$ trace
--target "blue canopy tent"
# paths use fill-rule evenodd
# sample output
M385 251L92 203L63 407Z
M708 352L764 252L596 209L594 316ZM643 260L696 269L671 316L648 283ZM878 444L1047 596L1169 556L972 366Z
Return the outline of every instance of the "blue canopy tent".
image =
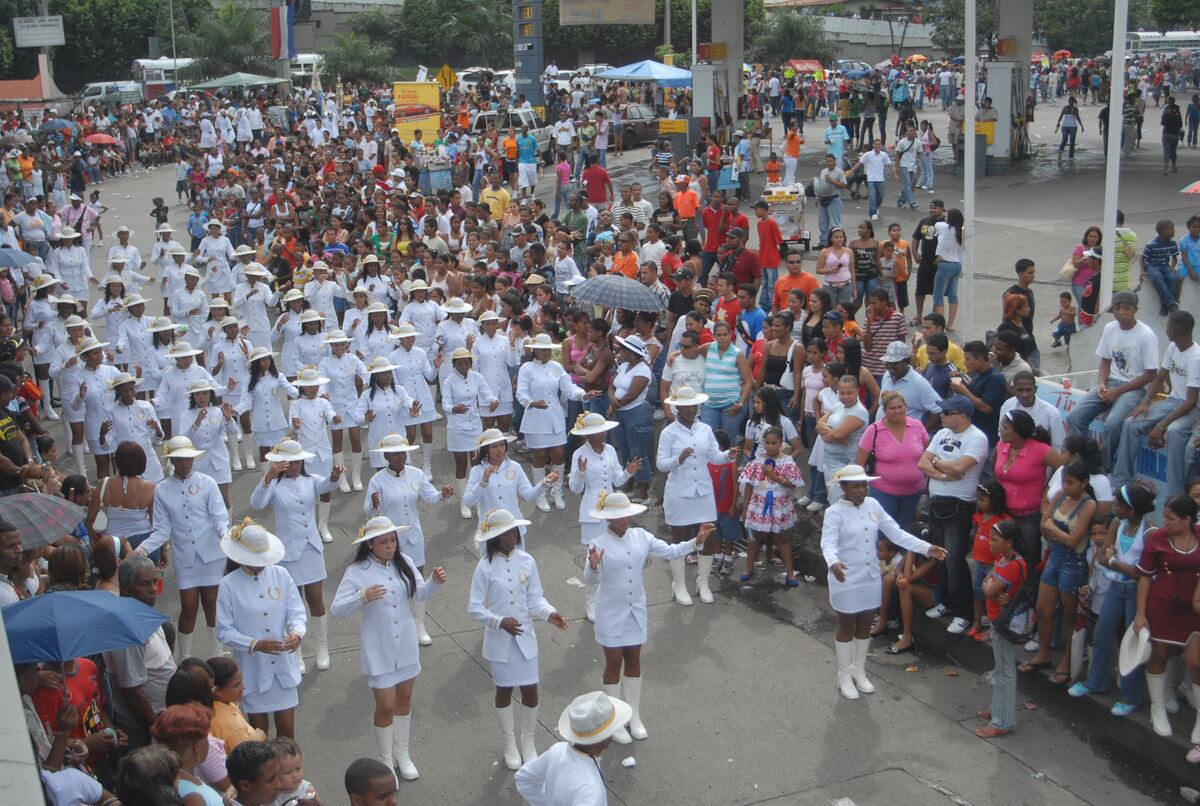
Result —
M620 67L612 68L595 74L594 78L606 80L615 80L656 82L660 87L687 87L691 85L692 79L690 71L670 66L651 60L645 60Z

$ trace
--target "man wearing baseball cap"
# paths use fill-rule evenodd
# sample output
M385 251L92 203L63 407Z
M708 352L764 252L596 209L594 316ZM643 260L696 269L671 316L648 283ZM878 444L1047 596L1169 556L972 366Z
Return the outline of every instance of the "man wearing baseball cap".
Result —
M745 285L753 285L757 293L760 282L761 272L757 257L754 253L745 248L747 237L747 230L741 227L733 227L726 231L727 244L729 251L720 264L720 272L731 272L735 275L738 286Z

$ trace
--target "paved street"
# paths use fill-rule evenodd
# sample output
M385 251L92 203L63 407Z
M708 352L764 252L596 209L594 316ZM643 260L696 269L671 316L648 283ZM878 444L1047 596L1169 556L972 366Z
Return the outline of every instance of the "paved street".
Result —
M643 715L651 737L632 746L612 745L602 763L613 804L829 804L845 798L859 804L1135 804L1164 802L1171 794L1144 771L1110 755L1104 737L1051 708L1020 709L1017 734L988 743L975 738L976 712L989 705L989 685L937 651L888 659L878 643L868 665L878 692L853 703L836 696L831 615L822 581L786 593L770 579L745 589L726 579L714 604L681 608L671 601L666 563L654 561L646 571L650 621L644 666ZM478 557L471 539L475 520L463 521L452 503L423 509L429 565L444 565L450 579L428 604L429 627L435 643L422 651L423 670L414 695L413 756L422 778L401 784L401 802L426 804L507 804L519 802L501 758L490 677L480 656L481 627L465 613L469 581ZM1095 108L1084 107L1085 138L1074 168L1059 169L1041 142L1050 136L1057 108L1040 107L1034 133L1040 156L1012 173L980 180L976 278L969 288L977 316L960 327L960 338L979 337L999 322L999 294L1012 281L1012 265L1021 255L1037 259L1042 280L1037 287L1039 322L1049 322L1060 286L1056 272L1087 225L1100 221L1103 201L1102 154L1094 132ZM550 746L558 713L574 695L598 687L603 657L583 616L582 562L576 519L578 497L567 495L568 511L541 514L531 505L528 547L537 559L548 599L570 620L568 633L538 626L543 681L540 748ZM351 759L373 755L372 700L359 669L358 618L330 627L333 667L324 673L310 669L301 688L297 738L305 751L305 770L326 804L343 803L341 775ZM1190 208L1176 191L1196 176L1197 152L1182 150L1180 175L1164 179L1158 157L1156 117L1148 113L1145 147L1124 171L1121 198L1129 222L1145 240L1158 217L1174 217L1180 230ZM102 184L106 232L125 222L135 230L134 242L147 254L152 240L149 198L174 196L170 166ZM350 538L362 521L362 494L336 495L331 526L338 542L327 547L328 601L351 555ZM644 151L613 166L614 182L646 178ZM959 207L962 184L939 162L936 194ZM232 490L235 518L243 517L257 473L243 472ZM1066 371L1066 354L1049 350L1049 324L1039 330L1046 371ZM810 128L800 176L814 174L819 138ZM450 482L452 459L440 450L434 461L436 483ZM918 215L889 208L879 224L899 220L910 233ZM865 203L847 202L843 220L849 225L866 216ZM665 535L660 509L650 511L639 524ZM159 605L173 616L179 607L171 587ZM171 224L182 229L187 212L173 206ZM931 116L941 133L946 123L940 111ZM620 765L627 755L636 758L635 768Z

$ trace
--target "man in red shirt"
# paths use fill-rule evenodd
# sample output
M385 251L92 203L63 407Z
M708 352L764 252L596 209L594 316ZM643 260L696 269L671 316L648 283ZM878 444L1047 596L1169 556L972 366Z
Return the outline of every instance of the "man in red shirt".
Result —
M701 261L701 285L705 285L712 267L716 263L718 249L724 241L724 234L730 225L727 219L724 207L724 193L718 190L711 190L710 195L710 203L702 211L701 218L705 231L705 236L700 257Z
M740 201L735 194L729 194L724 198L727 221L726 228L738 227L748 232L749 228L749 219L745 214L740 212L739 207Z
M780 248L783 243L782 233L777 222L770 216L768 202L758 200L753 207L759 241L758 262L763 278L760 306L766 311L770 312L781 259Z
M592 205L607 206L608 200L614 197L612 183L608 173L604 167L600 165L594 157L588 157L587 166L582 173L582 179L586 188L587 199Z
M757 293L760 283L761 274L756 254L745 248L747 234L745 229L738 227L734 227L726 232L729 253L721 265L722 272L731 272L736 278L735 287L745 284L753 285Z
M732 329L736 324L740 308L736 293L737 289L737 278L732 272L724 271L717 275L717 293L713 316L715 322L726 322Z

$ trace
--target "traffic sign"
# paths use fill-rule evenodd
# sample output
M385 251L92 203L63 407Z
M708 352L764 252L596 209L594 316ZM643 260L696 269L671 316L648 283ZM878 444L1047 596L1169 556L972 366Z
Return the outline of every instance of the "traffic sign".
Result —
M444 91L449 92L457 81L458 77L454 70L446 63L436 75L436 79Z

